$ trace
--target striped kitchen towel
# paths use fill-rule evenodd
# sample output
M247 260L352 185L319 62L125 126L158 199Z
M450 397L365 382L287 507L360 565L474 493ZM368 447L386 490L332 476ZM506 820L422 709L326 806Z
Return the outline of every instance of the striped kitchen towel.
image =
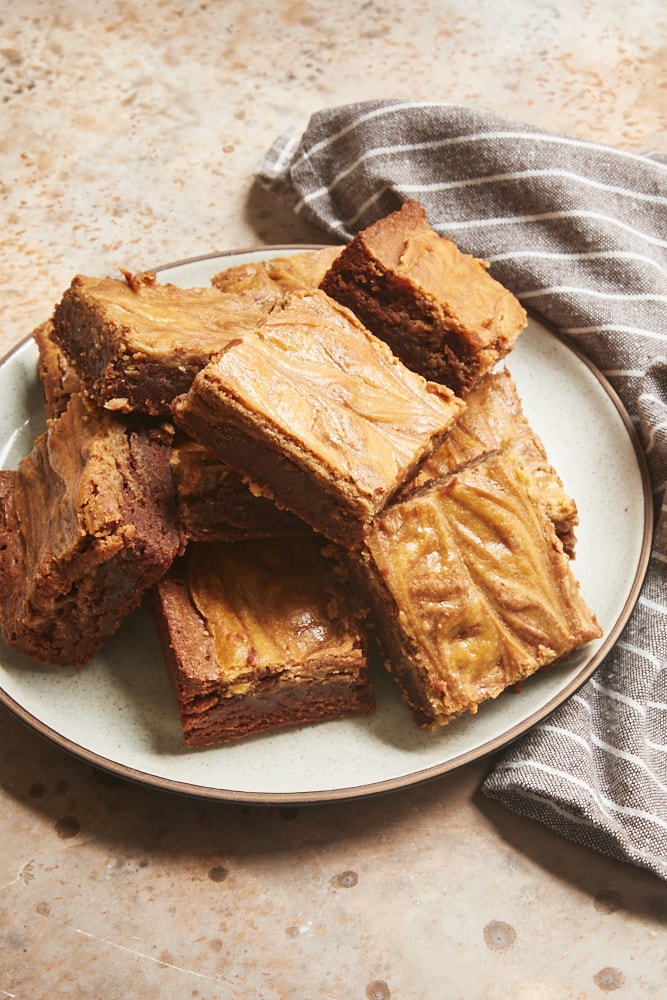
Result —
M651 471L656 511L656 526L651 559L639 600L616 645L584 687L507 750L483 783L483 791L515 812L532 817L574 841L645 868L667 879L667 512L664 499L667 480L667 158L653 152L641 155L510 121L479 110L440 103L391 100L349 105L315 113L301 138L278 138L256 171L261 184L289 201L294 211L342 241L412 197L424 206L433 229L451 236L462 249L490 262L491 272L529 307L572 338L612 383L639 430Z

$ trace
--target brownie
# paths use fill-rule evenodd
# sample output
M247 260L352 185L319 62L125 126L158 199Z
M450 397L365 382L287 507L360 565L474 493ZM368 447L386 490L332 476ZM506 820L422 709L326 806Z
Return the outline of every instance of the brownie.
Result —
M251 296L224 294L213 288L180 288L172 284L159 284L150 273L139 277L128 275L123 279L76 276L56 307L53 319L53 338L79 377L83 392L106 409L128 412L139 411L155 416L168 415L172 399L189 388L196 373L223 349L229 340L257 324L265 311Z
M358 544L366 525L441 440L464 405L445 387L430 383L408 369L346 309L318 290L289 293L274 307L256 334L237 339L195 378L191 390L174 405L174 419L188 435L206 445L260 491L307 521L315 530L344 545Z
M516 449L529 469L539 497L552 522L567 554L573 558L575 554L578 511L574 499L569 496L559 475L549 460L543 443L526 418L514 380L507 368L484 375L466 397L466 406L443 442L426 461L417 475L404 489L405 493L429 481L448 474L489 452L511 448Z
M0 524L0 626L6 643L32 658L56 664L81 666L89 660L139 603L143 595L170 566L181 547L170 468L171 433L167 427L139 425L91 407L81 395L73 395L63 415L52 420L15 471L2 473L2 516Z
M80 383L76 373L62 351L53 340L53 323L51 318L33 330L33 337L38 349L38 371L44 394L46 413L48 417L56 417L64 411L72 394L80 391Z
M438 235L428 224L423 207L410 199L398 210L359 232L338 256L322 280L321 287L331 296L354 311L366 327L389 344L396 355L408 366L429 379L441 382L462 396L511 349L526 325L526 313L514 295L488 273L488 264L459 250L451 239Z
M192 545L153 589L155 621L174 689L185 742L194 748L235 740L274 729L354 715L370 715L376 706L368 678L366 648L354 601L349 596L333 554L324 555L325 540L314 535L298 539L272 539Z
M176 441L172 449L171 467L182 534L187 541L230 541L253 538L311 534L312 530L305 522L290 511L281 510L270 500L253 491L236 472L223 462L208 448L188 438L183 438Z
M214 275L211 280L213 286L224 292L249 294L262 304L270 304L289 291L317 288L331 264L342 250L341 246L309 248L290 255L280 256L262 261L246 263L230 267Z
M464 713L476 713L479 705L601 635L599 625L585 603L553 525L536 497L531 474L516 451L488 454L448 477L431 482L377 516L368 530L362 551L351 562L352 571L371 608L373 622L386 663L418 723L426 727L442 726Z

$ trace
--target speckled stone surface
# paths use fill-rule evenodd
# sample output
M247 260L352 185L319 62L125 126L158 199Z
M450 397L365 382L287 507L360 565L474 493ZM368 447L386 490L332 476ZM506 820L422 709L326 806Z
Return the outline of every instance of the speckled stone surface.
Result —
M0 706L0 998L148 997L259 1000L519 1000L663 997L667 988L667 886L648 874L575 846L481 798L476 791L492 760L478 761L430 783L376 798L301 807L228 804L191 799L119 780L54 746ZM200 254L255 245L321 239L253 185L252 170L277 134L301 132L313 112L325 106L379 97L426 98L473 105L580 136L637 150L664 149L667 112L666 10L659 0L542 3L512 0L339 3L299 0L203 3L20 0L0 10L0 188L3 210L0 232L0 353L4 354L44 319L75 272L114 273L118 266L142 269Z

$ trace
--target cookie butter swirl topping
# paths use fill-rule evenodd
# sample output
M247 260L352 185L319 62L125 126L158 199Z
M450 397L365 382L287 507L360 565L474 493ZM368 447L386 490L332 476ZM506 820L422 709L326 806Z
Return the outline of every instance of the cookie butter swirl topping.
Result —
M498 693L507 686L600 634L598 626L582 600L568 560L534 502L526 470L517 453L509 452L491 457L457 475L430 486L405 503L396 505L381 516L367 541L372 558L400 610L401 627L420 651L434 689L444 694L436 712L455 715Z
M123 484L122 474L114 456L125 451L124 427L102 412L94 414L81 395L74 395L65 413L39 438L30 454L20 462L15 499L16 508L26 545L25 555L28 578L34 583L39 573L42 560L65 560L81 543L85 536L106 547L108 555L122 546L122 535L132 531L132 526L123 524L123 515L115 498L122 494ZM108 447L112 439L115 446Z
M305 450L370 497L384 494L388 485L400 480L445 434L464 405L445 387L431 383L406 368L383 343L368 332L349 311L320 292L290 294L276 307L254 337L245 337L230 347L206 374L249 409L260 413L285 438Z
M63 305L79 303L88 308L94 307L103 318L103 322L126 332L132 350L148 353L157 352L163 358L170 349L176 364L179 356L193 350L210 350L214 347L222 348L227 339L259 323L266 310L250 296L221 292L214 288L181 288L169 283L163 284L139 278L134 280L77 276L63 297Z
M516 299L500 284L488 275L485 264L472 256L461 252L449 238L440 237L428 230L410 235L406 240L396 266L396 274L407 276L428 296L432 297L435 309L437 300L434 291L443 286L443 275L446 275L447 303L440 306L451 326L469 330L475 347L479 349L505 332L505 326L512 335L525 326L525 312ZM483 272L484 281L479 280Z
M270 305L290 290L316 289L320 284L328 268L343 248L336 246L303 251L285 257L273 257L267 260L243 264L227 268L211 279L213 286L224 292L242 293L251 295L259 302Z
M259 671L280 672L300 663L312 676L313 663L334 651L337 655L352 653L358 643L358 633L350 627L350 619L339 613L340 605L332 579L332 562L321 554L322 540L310 537L302 539L268 539L227 544L219 543L196 547L189 565L189 584L191 596L213 638L218 663L225 664L224 681L231 682Z

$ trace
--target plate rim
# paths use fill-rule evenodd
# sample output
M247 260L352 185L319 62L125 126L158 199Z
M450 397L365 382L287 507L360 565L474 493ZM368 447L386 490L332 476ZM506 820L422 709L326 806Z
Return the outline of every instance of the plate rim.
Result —
M268 805L301 805L338 802L390 793L425 783L505 748L540 723L584 685L611 651L631 615L640 594L649 565L655 521L650 470L638 431L618 393L606 377L575 343L541 315L529 309L527 314L547 330L585 365L608 396L623 424L631 444L642 484L643 518L641 547L632 582L620 613L594 653L574 678L538 709L503 732L452 758L405 774L330 790L263 792L238 790L194 783L151 773L111 759L82 745L48 725L23 706L0 685L0 702L28 728L77 758L128 781L147 787L196 798L233 803ZM324 248L336 243L282 243L250 246L207 253L179 259L144 271L161 275L171 270L209 261L258 254L274 256ZM0 369L35 339L30 332L0 357Z

